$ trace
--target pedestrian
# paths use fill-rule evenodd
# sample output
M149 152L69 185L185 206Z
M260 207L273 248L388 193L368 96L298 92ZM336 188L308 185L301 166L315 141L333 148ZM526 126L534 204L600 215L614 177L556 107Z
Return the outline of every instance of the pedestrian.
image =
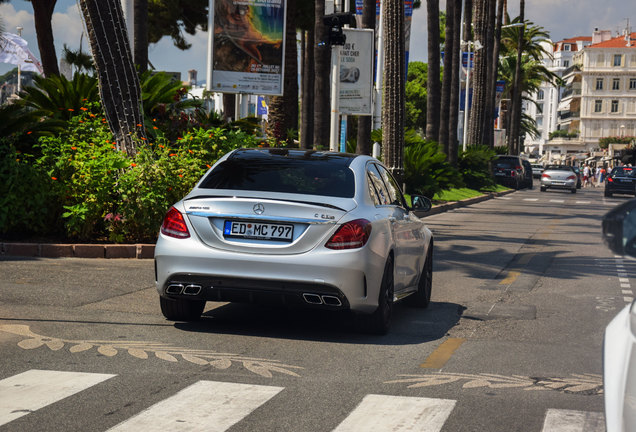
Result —
M585 187L589 185L590 169L590 167L586 164L584 165L583 174L583 187Z
M596 167L595 176L597 182L597 186L601 186L600 185L602 181L601 176L601 166L599 165Z
M607 172L606 166L605 165L601 167L599 178L599 183L603 183L605 179Z

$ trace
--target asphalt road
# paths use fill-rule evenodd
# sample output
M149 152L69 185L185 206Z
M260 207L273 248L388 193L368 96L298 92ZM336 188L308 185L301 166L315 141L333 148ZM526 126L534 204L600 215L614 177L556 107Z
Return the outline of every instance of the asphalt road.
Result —
M617 258L601 243L600 226L602 214L629 197L603 198L602 189L584 189L574 193L533 189L425 218L436 237L433 303L424 311L397 304L394 326L388 336L361 335L347 316L246 305L209 303L201 322L188 324L167 322L160 313L154 281L152 260L45 259L0 258L0 431L104 431L119 425L118 430L197 430L262 431L396 431L400 430L447 431L603 431L602 362L601 351L604 326L634 296L619 283L617 265L625 268L631 282L636 270L631 261Z

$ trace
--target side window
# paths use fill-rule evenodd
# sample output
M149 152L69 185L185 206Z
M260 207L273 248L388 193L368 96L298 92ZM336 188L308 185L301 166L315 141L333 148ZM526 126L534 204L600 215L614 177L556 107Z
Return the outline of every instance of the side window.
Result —
M380 205L389 205L390 201L389 194L383 182L379 173L375 167L375 164L368 164L367 169L368 177L370 181L370 186L374 187L376 194L376 198Z
M383 167L376 165L377 168L381 174L385 184L389 193L390 200L390 204L403 207L406 207L404 198L397 183L390 173Z
M374 185L374 180L372 177L371 173L367 172L367 177L368 191L371 198L374 203L375 207L376 206L382 205L381 204L378 194Z

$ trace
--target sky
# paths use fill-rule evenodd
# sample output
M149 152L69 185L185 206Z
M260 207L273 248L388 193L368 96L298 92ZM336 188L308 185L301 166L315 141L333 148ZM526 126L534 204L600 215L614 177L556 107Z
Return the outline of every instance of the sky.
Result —
M525 18L547 29L553 42L577 36L590 36L595 28L610 30L615 33L624 29L629 18L632 31L636 31L636 2L628 0L605 0L601 2L597 0L525 0ZM182 51L174 47L171 40L166 36L156 44L151 45L149 49L149 59L156 69L174 72L180 72L183 80L187 79L187 70L197 69L199 82L204 80L206 74L207 32L197 32L194 36L186 35L186 39L193 45L190 50ZM63 43L73 50L79 49L82 32L84 27L79 13L77 0L58 0L53 14L53 29L58 58L62 56ZM17 33L16 26L23 26L22 35L28 43L29 49L40 59L36 37L31 2L24 0L12 0L6 4L0 4L0 18L6 32ZM426 0L422 0L422 8L414 10L409 60L427 62L426 11ZM519 1L508 0L509 13L512 18L519 14ZM0 75L10 70L15 66L0 62ZM88 42L85 36L81 45L85 51L89 51ZM440 0L440 9L444 11L446 0Z

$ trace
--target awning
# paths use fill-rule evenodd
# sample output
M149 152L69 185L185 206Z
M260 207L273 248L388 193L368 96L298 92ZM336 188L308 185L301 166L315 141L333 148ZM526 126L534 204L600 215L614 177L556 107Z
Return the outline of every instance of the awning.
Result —
M570 107L571 99L565 99L560 102L557 109L558 112L566 111L570 111Z

